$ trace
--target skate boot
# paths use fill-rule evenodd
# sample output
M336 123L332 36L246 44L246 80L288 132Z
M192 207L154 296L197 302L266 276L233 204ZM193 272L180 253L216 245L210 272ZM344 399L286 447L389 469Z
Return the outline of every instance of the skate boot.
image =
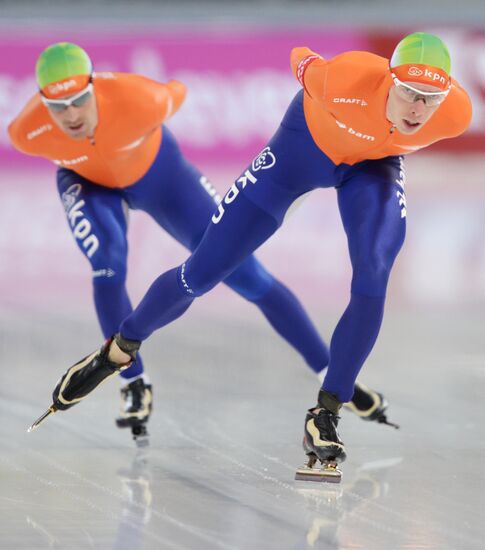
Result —
M353 396L351 401L344 404L345 408L351 411L364 420L370 421L374 421L388 425L398 429L398 425L388 421L385 412L388 406L387 401L382 394L374 391L368 387L358 382L356 382Z
M61 410L67 410L82 400L102 382L108 378L131 366L136 357L136 353L142 342L127 340L118 334L105 342L101 348L83 359L71 367L62 375L53 392L52 398L53 402L46 412L31 425L28 431L32 431L51 414ZM114 339L120 349L130 356L130 360L124 364L113 363L109 358L109 350Z
M308 459L307 464L296 472L295 480L303 480L338 483L341 479L341 471L337 468L337 464L344 461L346 457L344 445L337 432L337 427L339 418L338 413L342 405L334 395L322 389L319 393L317 407L310 409L307 414L305 422L305 429L303 441L303 447ZM318 459L323 466L318 469L313 467Z
M146 427L150 415L152 410L152 388L151 384L146 384L141 376L121 389L121 395L122 403L120 415L116 420L116 423L119 428L131 428L133 439L138 447L143 447L148 445L148 433Z

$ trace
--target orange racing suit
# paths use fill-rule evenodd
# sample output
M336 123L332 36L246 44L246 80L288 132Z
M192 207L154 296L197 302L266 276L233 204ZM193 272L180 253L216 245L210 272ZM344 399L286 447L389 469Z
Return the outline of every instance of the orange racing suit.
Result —
M105 187L124 188L138 181L150 168L160 147L162 132L161 124L180 108L186 94L186 86L175 80L162 84L139 75L119 73L96 73L93 80L98 112L98 124L91 142L88 138L75 140L67 136L52 120L38 93L33 96L19 115L10 125L8 129L11 141L18 150L27 154L47 158L59 166L70 169L89 180Z
M293 72L304 88L304 113L309 130L317 146L336 164L346 163L352 165L360 161L410 153L428 146L439 140L458 136L466 130L471 120L471 102L465 90L453 78L449 95L427 123L415 135L404 135L394 129L393 125L386 117L386 106L389 90L393 83L387 59L371 53L358 51L346 52L327 61L305 46L292 49L291 62Z

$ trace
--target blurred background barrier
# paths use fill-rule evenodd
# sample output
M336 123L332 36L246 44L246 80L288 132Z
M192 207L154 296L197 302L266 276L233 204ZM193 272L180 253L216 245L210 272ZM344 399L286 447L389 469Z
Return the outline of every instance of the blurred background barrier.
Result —
M132 27L119 13L111 25L102 25L109 18L109 7L126 3L104 2L103 18L84 13L83 25L73 16L80 7L61 1L63 20L47 19L32 27L17 19L12 27L4 24L0 39L1 51L9 53L0 57L0 217L0 306L12 311L47 311L60 308L91 317L89 267L73 243L55 187L55 166L41 159L24 156L11 149L6 132L7 125L36 90L34 68L39 51L55 41L66 40L80 44L90 53L97 71L123 71L140 73L158 80L179 79L189 87L186 103L169 123L188 158L201 167L216 189L222 194L271 137L298 85L289 68L289 53L293 46L306 45L328 58L347 50L364 49L388 56L401 37L414 29L438 33L451 48L453 75L464 85L473 100L474 116L470 130L461 138L442 142L407 158L408 238L390 283L390 307L483 307L485 292L485 247L482 242L485 223L484 159L485 145L485 32L463 24L456 26L433 23L417 26L403 20L403 26L386 27L385 23L350 27L342 22L324 25L300 21L293 26L288 16L268 25L268 12L283 11L282 3L263 2L265 21L259 22L253 9L253 24L230 24L214 15L198 25L188 13L185 23L182 13L172 25L166 23L157 29L156 20L137 21ZM318 190L293 213L277 236L262 248L260 255L272 270L316 309L339 308L346 302L349 285L349 268L344 234L340 224L334 190ZM186 252L144 215L136 212L131 215L129 284L135 303L155 275L185 259ZM217 289L209 308L223 307L228 291ZM51 2L38 2L51 14L56 14ZM5 13L13 9L12 3L3 3Z
M246 162L265 142L278 123L289 101L299 88L289 69L289 52L296 45L307 45L327 58L348 50L369 50L389 57L395 45L411 28L392 30L350 30L345 27L322 29L222 29L190 30L184 27L167 31L140 31L80 32L63 26L54 31L30 33L15 31L4 31L0 40L1 51L15 54L2 56L0 63L0 161L21 163L24 167L30 164L23 156L11 152L5 127L36 89L33 72L37 55L48 45L59 40L70 40L83 46L91 55L96 71L120 71L140 73L160 81L176 78L187 84L190 92L184 107L170 123L187 153L197 163L215 163L223 166L230 162ZM458 140L441 142L432 149L485 150L485 33L466 29L444 29L426 27L426 31L438 33L449 46L452 56L454 76L465 86L474 103L474 119L469 133Z

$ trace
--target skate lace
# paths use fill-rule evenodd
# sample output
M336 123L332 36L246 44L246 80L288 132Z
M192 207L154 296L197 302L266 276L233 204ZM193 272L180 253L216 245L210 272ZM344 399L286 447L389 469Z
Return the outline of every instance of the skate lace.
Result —
M337 427L340 416L337 415L325 409L321 409L315 417L315 424L324 439L337 442L341 442L337 432Z

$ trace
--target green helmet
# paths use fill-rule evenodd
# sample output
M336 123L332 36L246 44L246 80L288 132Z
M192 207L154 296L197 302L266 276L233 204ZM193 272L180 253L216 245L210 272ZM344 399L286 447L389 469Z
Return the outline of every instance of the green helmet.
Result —
M80 47L74 44L66 42L60 42L47 47L40 55L36 64L36 79L40 90L48 96L59 97L63 92L62 87L48 86L66 81L73 82L64 92L72 94L87 85L92 72L92 63L87 53Z
M450 75L451 67L451 61L448 49L440 38L432 34L420 32L416 32L407 36L398 43L392 55L390 63L391 68L403 65L413 65L417 64L424 65L440 69L448 75Z

